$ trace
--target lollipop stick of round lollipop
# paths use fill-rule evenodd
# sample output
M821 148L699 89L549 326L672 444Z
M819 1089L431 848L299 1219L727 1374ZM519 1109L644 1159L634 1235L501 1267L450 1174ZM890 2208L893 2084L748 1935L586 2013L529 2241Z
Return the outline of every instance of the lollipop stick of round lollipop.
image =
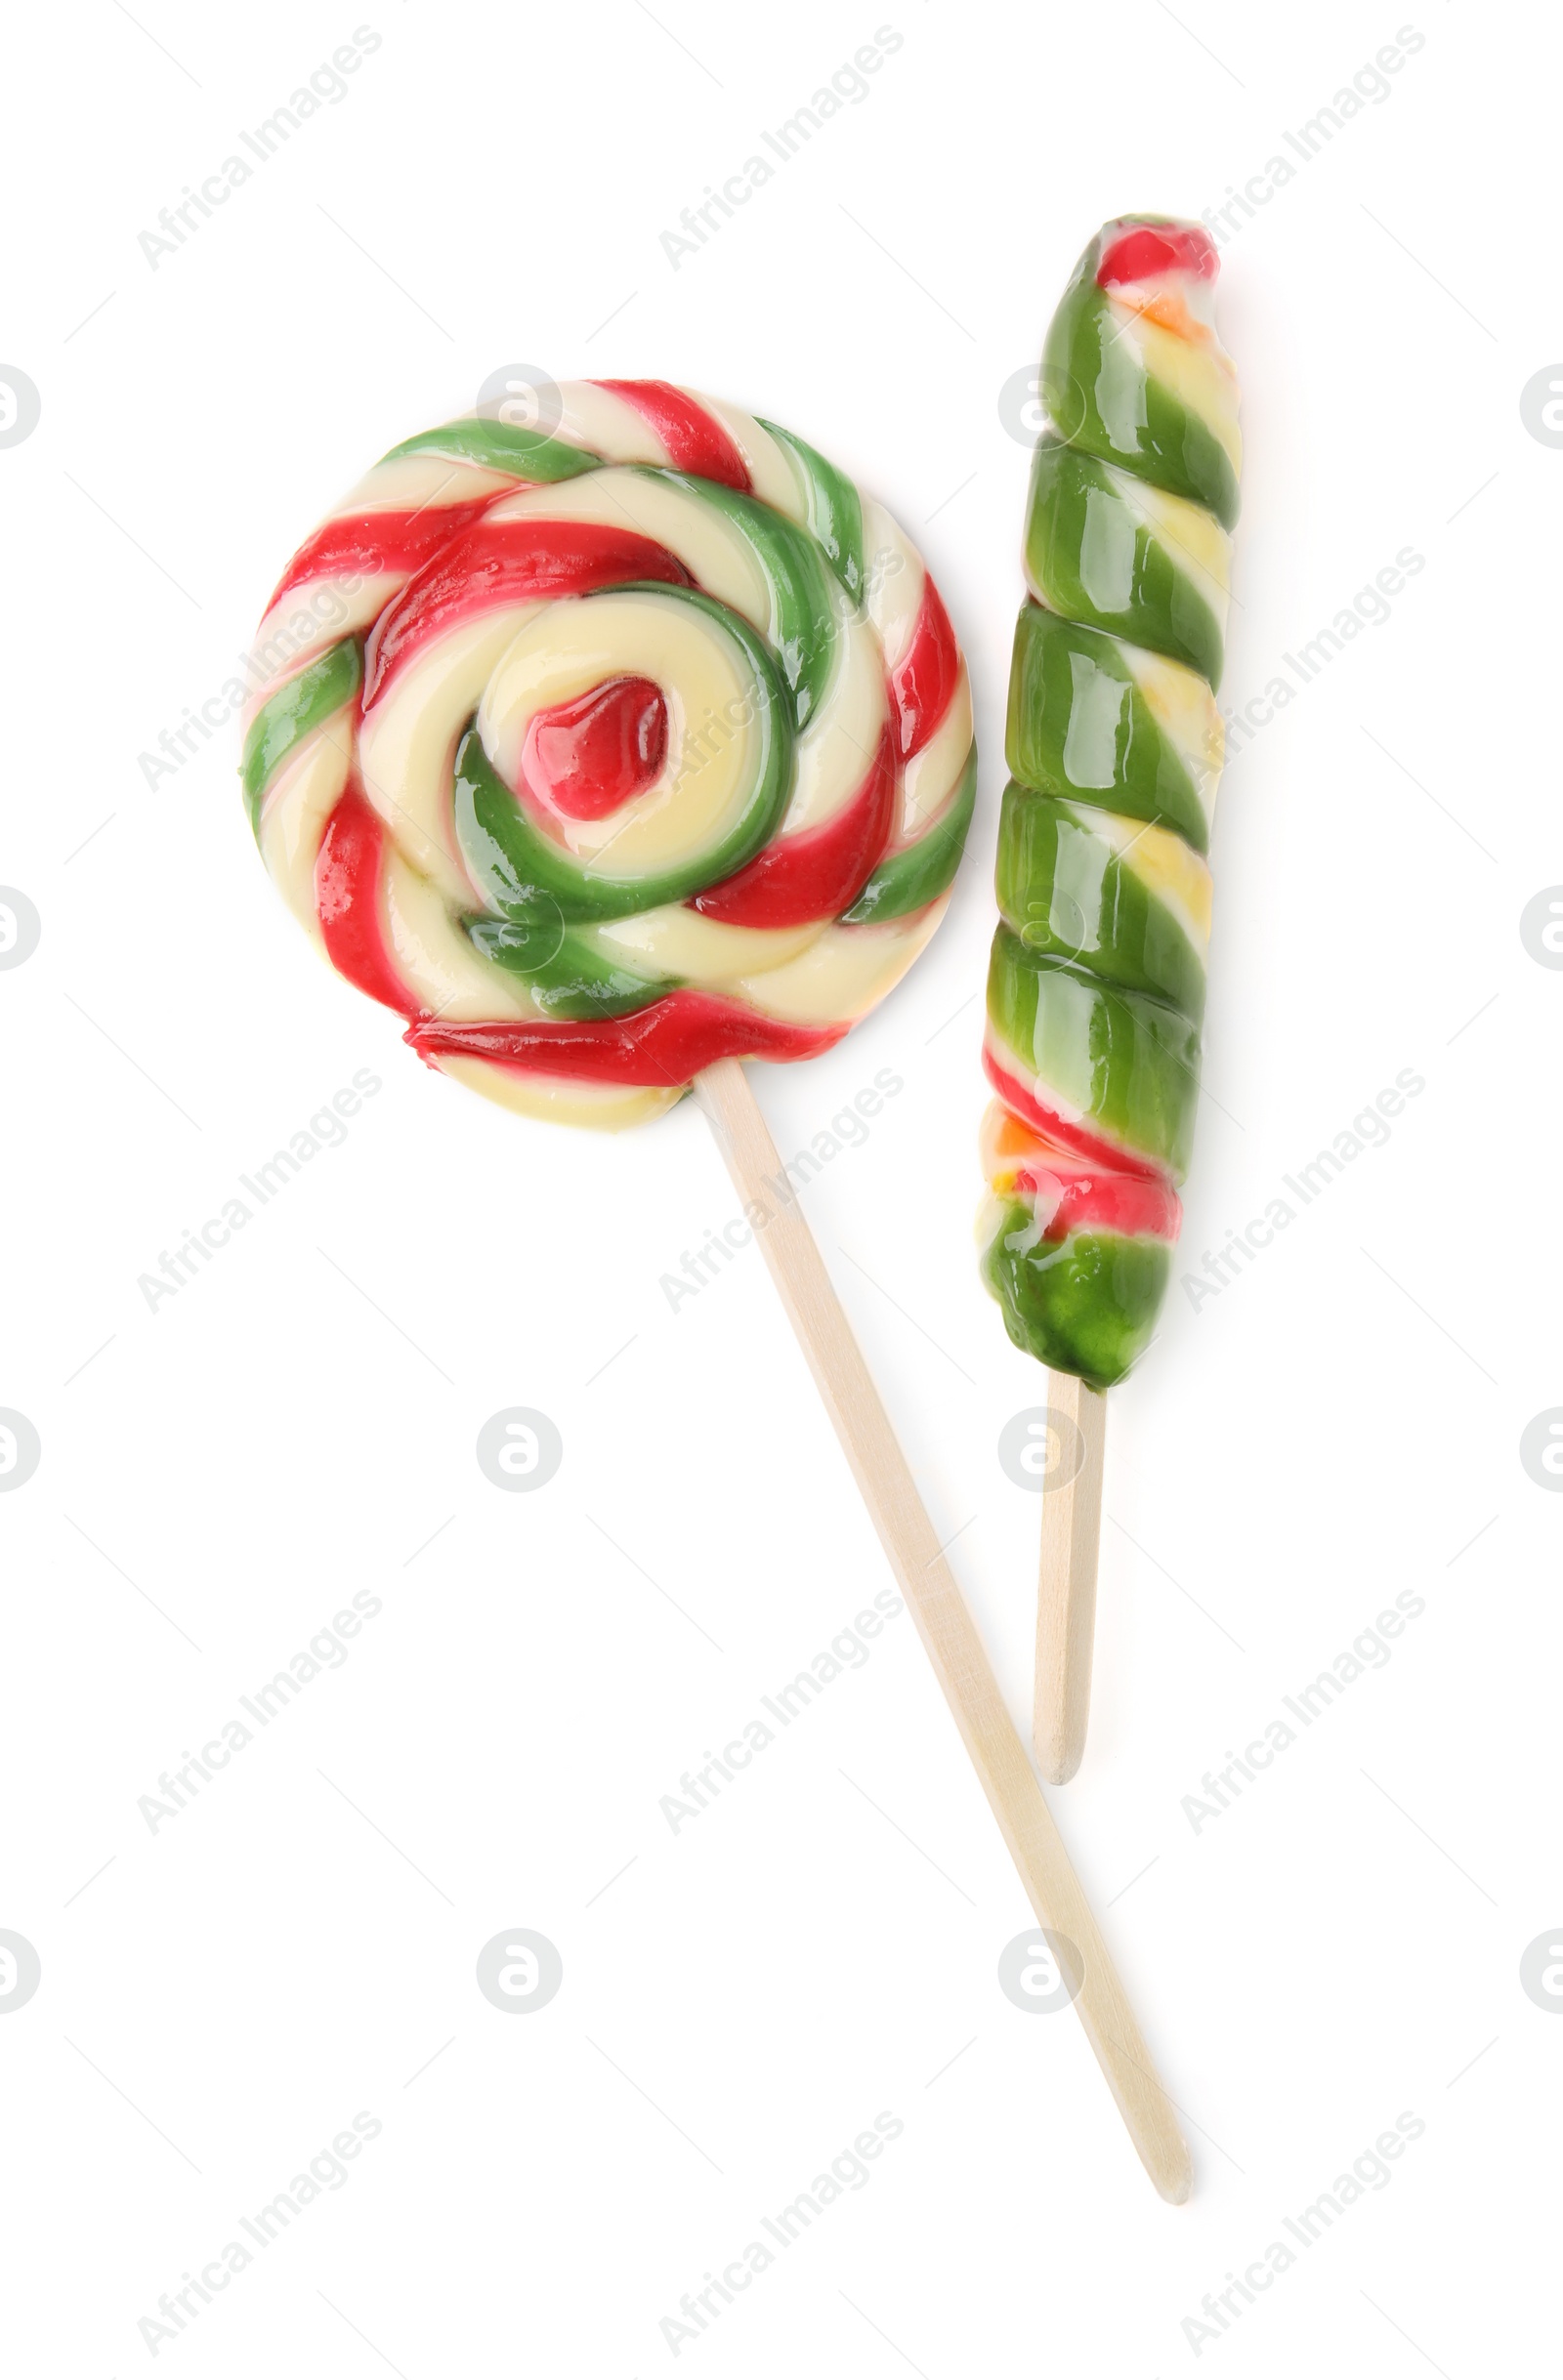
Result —
M1188 2153L799 1209L776 1193L782 1171L738 1060L805 1058L831 1045L899 980L939 921L972 809L975 770L966 676L937 591L895 522L798 438L663 382L611 382L552 390L535 426L471 416L408 440L380 462L289 565L256 643L266 683L246 735L244 780L262 855L302 922L341 974L407 1019L406 1040L432 1065L522 1113L616 1129L657 1114L697 1085L747 1202L778 1211L759 1234L1038 1916L1082 1963L1077 2006L1141 2154L1164 2195L1188 2194Z
M1047 335L1041 381L1050 426L1035 452L1024 543L1029 594L1016 625L996 881L1000 918L990 964L985 1066L997 1097L984 1124L986 1276L1014 1341L1048 1366L1054 1429L1044 1494L1034 1738L1045 1776L1064 1782L1083 1753L1089 1691L1106 1394L1148 1345L1167 1280L1195 1121L1210 905L1206 848L1223 749L1217 704L1240 455L1236 380L1210 321L1216 250L1200 226L1134 216L1105 225L1082 256Z
M1145 2168L1162 2197L1181 2204L1193 2190L1189 2153L1107 1948L994 1679L984 1646L950 1570L801 1210L790 1202L756 1234L948 1703L1039 1923L1054 1937L1061 1963L1080 1984L1075 2004ZM703 1073L696 1084L742 1198L770 1201L781 1168L778 1153L738 1063L727 1060Z

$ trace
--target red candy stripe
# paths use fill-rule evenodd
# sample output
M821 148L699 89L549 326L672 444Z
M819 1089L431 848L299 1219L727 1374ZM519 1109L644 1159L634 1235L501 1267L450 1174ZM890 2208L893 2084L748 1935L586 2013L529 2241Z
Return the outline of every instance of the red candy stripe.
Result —
M605 379L592 383L618 396L646 420L661 438L674 468L748 494L753 486L743 457L722 421L692 400L684 391L664 381Z
M403 1038L429 1064L445 1055L480 1059L519 1070L647 1087L680 1087L719 1058L754 1056L786 1061L808 1058L833 1046L849 1028L846 1023L809 1029L774 1020L738 1002L683 988L620 1019L552 1023L444 1023L434 1020L414 1023Z
M840 914L850 906L884 854L894 817L896 772L891 731L887 725L864 784L835 817L821 825L782 837L730 878L694 898L689 906L724 923L755 928L780 928L805 924Z
M298 584L323 576L356 572L367 577L393 574L406 577L423 566L445 543L478 519L486 509L486 499L441 508L427 506L413 513L390 512L342 517L327 522L298 550L271 600L269 610Z
M1106 251L1099 264L1095 278L1100 287L1135 282L1177 269L1202 279L1214 279L1218 270L1218 253L1208 233L1198 227L1176 226L1162 227L1138 226L1121 234Z
M905 762L925 747L943 720L954 692L960 666L959 652L949 617L931 575L925 579L923 598L909 647L890 677L890 690L897 717L901 757Z
M658 686L641 676L623 675L594 687L577 698L533 712L524 742L520 773L532 798L560 815L575 819L599 820L645 791L664 766L667 735L666 705Z
M1174 1242L1181 1225L1181 1204L1168 1183L1085 1164L1059 1149L1048 1156L1038 1155L1015 1169L1015 1190L1036 1198L1042 1211L1055 1200L1051 1214L1037 1213L1043 1238L1052 1242L1079 1230L1106 1230L1127 1235L1153 1235Z
M381 923L380 897L384 852L384 825L354 779L332 813L317 855L315 872L316 905L327 953L335 969L369 996L405 1015L410 1003L387 947Z
M983 1063L990 1081L1003 1103L1041 1136L1057 1143L1061 1148L1109 1170L1155 1182L1165 1180L1164 1170L1149 1159L1142 1158L1096 1134L1077 1119L1070 1119L1043 1105L1028 1087L999 1064L990 1048L984 1048Z
M365 708L382 694L390 678L432 637L489 608L531 599L553 600L642 578L687 585L689 572L665 547L632 531L598 523L528 520L481 522L451 541L412 579L383 615L369 641L365 660Z

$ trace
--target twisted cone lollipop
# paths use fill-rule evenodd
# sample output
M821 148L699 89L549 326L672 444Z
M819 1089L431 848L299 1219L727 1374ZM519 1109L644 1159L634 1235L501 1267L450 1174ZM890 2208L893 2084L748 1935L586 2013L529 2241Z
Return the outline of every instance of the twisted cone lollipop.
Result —
M1223 742L1213 689L1220 676L1240 455L1236 380L1210 321L1216 252L1204 229L1150 216L1108 223L1082 255L1046 338L1041 384L1050 426L1035 454L1024 546L1030 594L1016 625L995 891L1001 915L991 957L984 1065L997 1097L984 1123L983 1274L1015 1343L1052 1368L1058 1485L1045 1495L1036 1740L1045 1773L1061 1782L1081 1757L1088 1692L1105 1390L1124 1375L1149 1342L1167 1281L1195 1122L1210 910L1207 847Z
M342 975L407 1019L406 1040L431 1065L523 1113L615 1128L651 1118L696 1087L760 1242L1038 1919L1080 1954L1078 2009L1142 2157L1164 2195L1188 2194L1188 2153L933 1530L796 1201L775 1206L782 1171L739 1060L804 1058L831 1045L901 978L941 916L971 814L975 771L967 676L936 588L893 521L797 438L666 383L568 384L549 430L470 416L408 440L384 459L288 566L259 635L265 684L246 736L243 780L262 856L306 929Z

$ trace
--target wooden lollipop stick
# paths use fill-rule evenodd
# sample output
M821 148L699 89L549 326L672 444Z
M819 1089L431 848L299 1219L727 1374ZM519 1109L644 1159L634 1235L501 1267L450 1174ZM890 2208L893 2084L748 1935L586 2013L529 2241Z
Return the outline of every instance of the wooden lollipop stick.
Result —
M1072 1375L1049 1372L1048 1408L1056 1423L1060 1444L1048 1449L1058 1474L1044 1485L1035 1651L1034 1744L1044 1778L1057 1785L1066 1782L1077 1770L1085 1743L1090 1691L1107 1404L1105 1398Z
M791 1198L779 1204L782 1162L739 1061L723 1059L697 1078L695 1087L740 1196L770 1213L757 1238L1039 1924L1075 1946L1084 1975L1075 2004L1139 2155L1160 2193L1174 2204L1187 2200L1193 2187L1190 2156L1107 1949L993 1674L984 1647L949 1566L799 1205Z

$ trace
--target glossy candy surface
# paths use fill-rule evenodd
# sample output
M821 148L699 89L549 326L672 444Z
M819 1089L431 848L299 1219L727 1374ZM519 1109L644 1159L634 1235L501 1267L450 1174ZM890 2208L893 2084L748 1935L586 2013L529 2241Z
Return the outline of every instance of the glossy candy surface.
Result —
M941 918L972 811L975 770L968 679L943 604L917 554L885 511L792 434L663 382L566 383L550 432L474 414L409 439L386 456L296 554L255 639L262 683L248 718L242 779L261 855L291 907L337 971L407 1019L406 1040L431 1065L520 1111L614 1129L663 1111L720 1056L807 1057L831 1045L901 978Z
M1049 425L1035 452L1024 541L1029 598L1016 624L995 890L1001 916L990 962L985 1066L997 1097L984 1127L983 1274L1015 1342L1045 1363L1103 1389L1123 1376L1149 1341L1164 1290L1195 1126L1210 914L1209 833L1223 746L1213 689L1220 677L1240 459L1236 382L1209 316L1217 254L1202 227L1144 216L1107 224L1082 256L1046 336L1041 386Z

